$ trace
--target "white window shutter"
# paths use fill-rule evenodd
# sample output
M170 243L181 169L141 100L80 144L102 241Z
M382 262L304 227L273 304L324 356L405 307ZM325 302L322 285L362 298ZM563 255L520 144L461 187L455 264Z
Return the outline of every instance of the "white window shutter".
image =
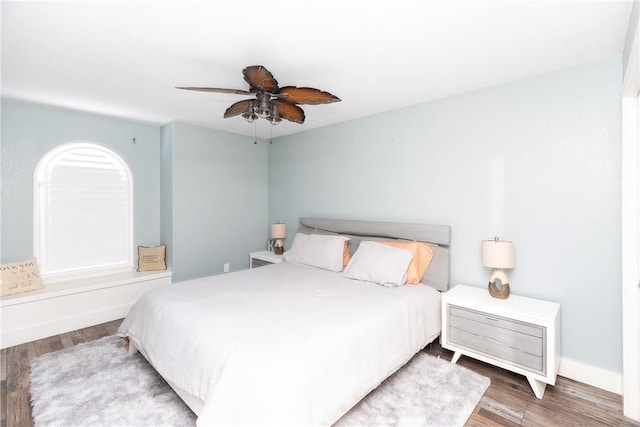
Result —
M77 273L129 268L133 267L133 183L129 167L117 154L96 144L84 143L72 143L56 148L44 156L36 169L35 178L35 222L34 245L42 275L46 277Z

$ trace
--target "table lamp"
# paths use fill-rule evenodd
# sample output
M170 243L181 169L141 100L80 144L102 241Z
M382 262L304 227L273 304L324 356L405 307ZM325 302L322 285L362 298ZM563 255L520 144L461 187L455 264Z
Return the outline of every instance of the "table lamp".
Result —
M286 238L287 231L287 227L286 223L271 223L271 238L275 239L274 248L274 253L278 255L283 254L283 243L281 239Z
M503 270L513 268L514 264L514 247L512 241L500 240L497 236L492 240L484 240L481 242L482 258L482 264L486 267L494 268L489 280L488 288L490 295L496 298L504 299L508 298L510 292L510 288L506 274Z

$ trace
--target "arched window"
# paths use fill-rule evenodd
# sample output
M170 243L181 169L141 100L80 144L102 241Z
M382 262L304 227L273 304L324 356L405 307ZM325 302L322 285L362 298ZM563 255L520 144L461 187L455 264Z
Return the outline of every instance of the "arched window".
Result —
M94 143L78 142L61 145L47 153L37 165L34 176L34 250L43 276L50 277L76 273L97 273L133 268L133 183L130 169L122 158L112 151Z

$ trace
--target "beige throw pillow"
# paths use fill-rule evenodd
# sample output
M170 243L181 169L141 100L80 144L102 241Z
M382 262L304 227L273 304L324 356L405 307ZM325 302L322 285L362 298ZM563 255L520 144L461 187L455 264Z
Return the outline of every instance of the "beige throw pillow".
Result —
M14 262L10 263L0 264L0 297L41 289L44 288L40 275L36 257L22 261Z
M137 271L152 271L165 270L167 269L165 260L166 250L166 245L161 245L153 247L138 246L138 267Z

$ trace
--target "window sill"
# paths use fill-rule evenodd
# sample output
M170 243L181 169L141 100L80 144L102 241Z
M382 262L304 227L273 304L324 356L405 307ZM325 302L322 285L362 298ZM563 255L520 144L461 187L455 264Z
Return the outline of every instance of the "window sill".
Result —
M55 281L50 283L45 280L44 288L37 290L0 298L0 307L4 307L75 294L94 291L100 289L129 285L133 283L137 283L165 278L170 278L172 274L170 270L144 272L129 271L104 275Z

